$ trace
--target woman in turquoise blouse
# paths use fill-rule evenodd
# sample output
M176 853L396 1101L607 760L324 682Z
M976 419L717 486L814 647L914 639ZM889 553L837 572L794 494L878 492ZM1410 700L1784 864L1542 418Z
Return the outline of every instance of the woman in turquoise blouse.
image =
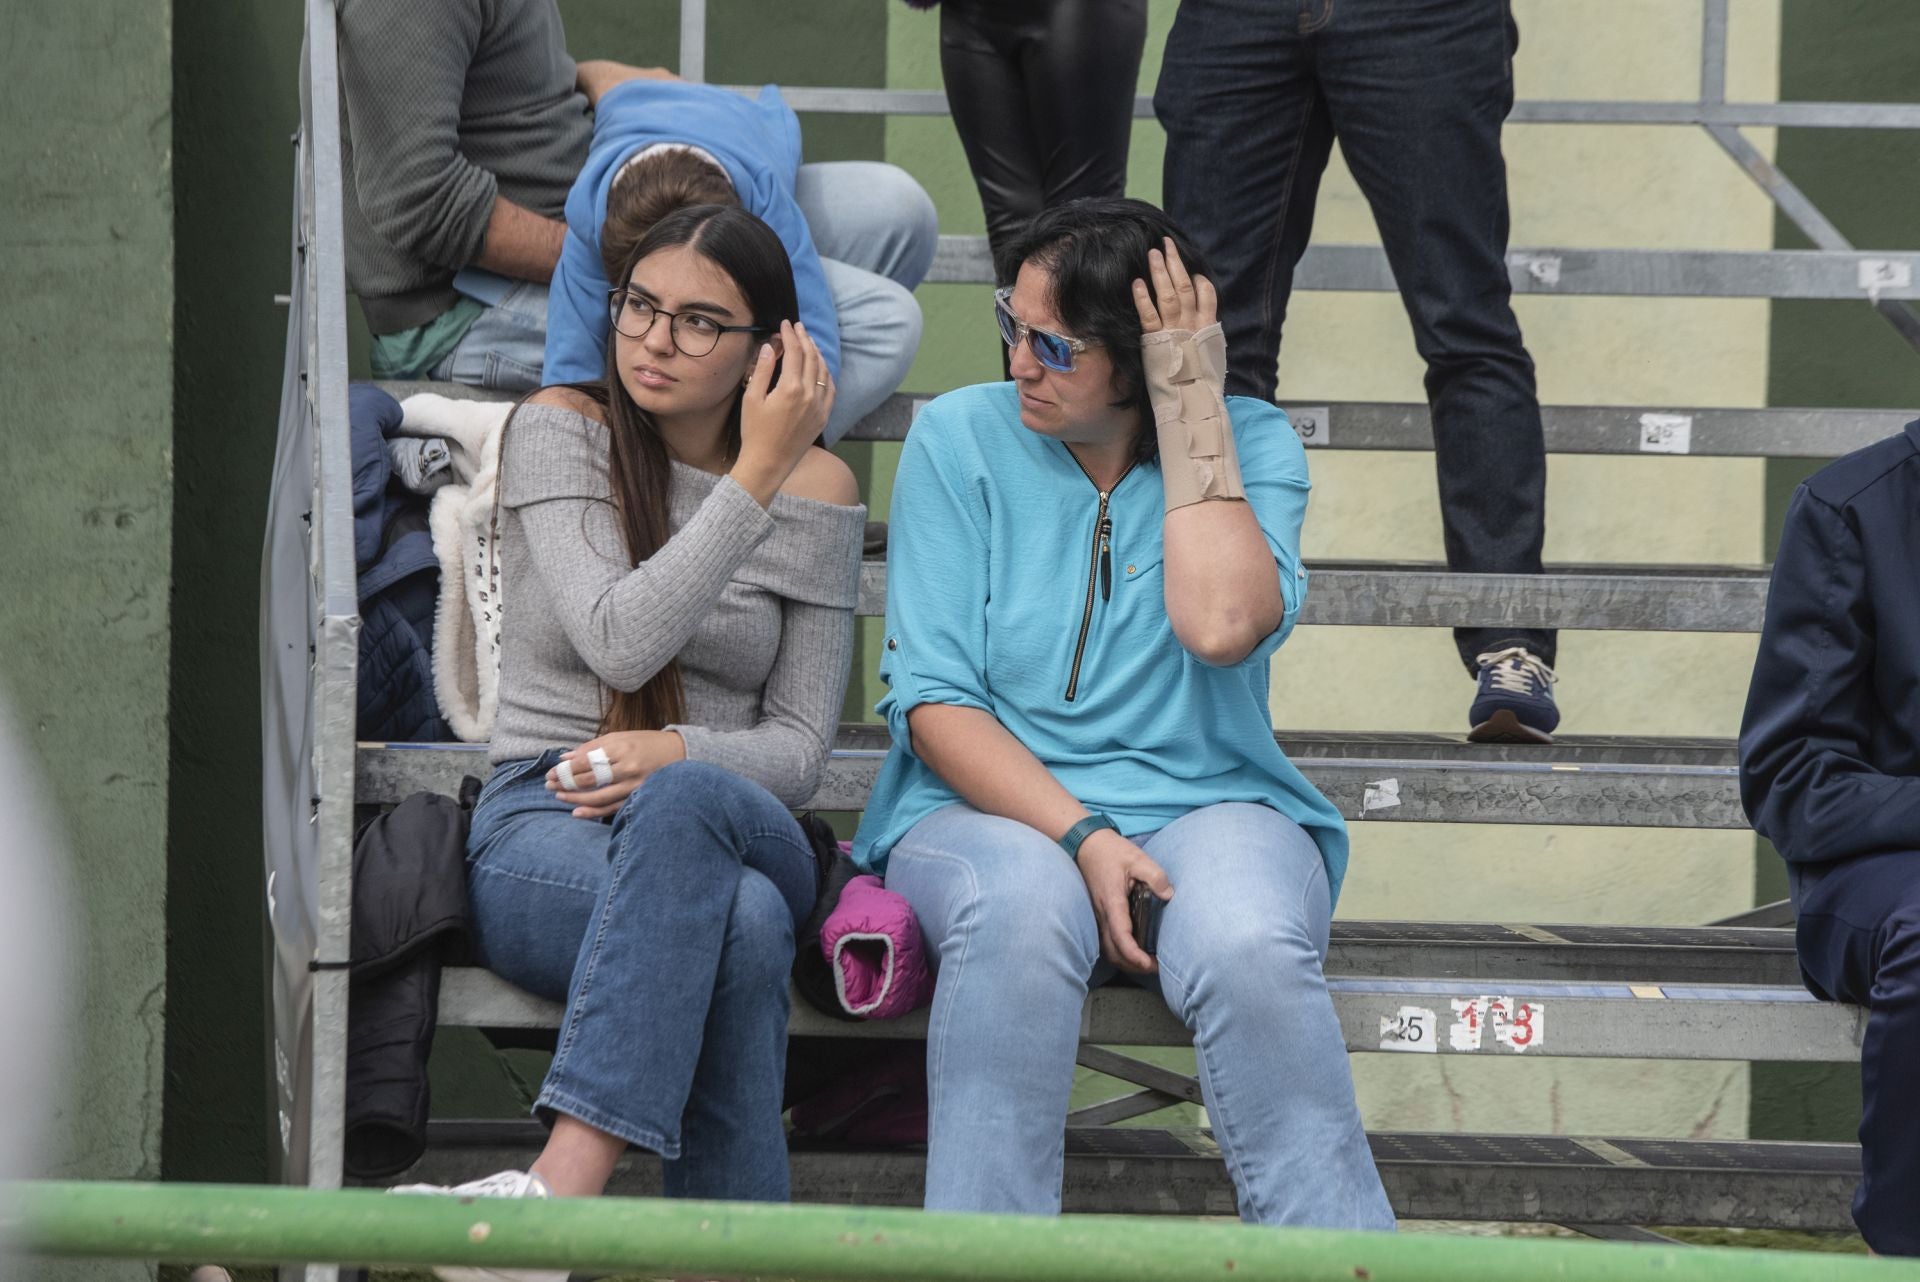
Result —
M929 403L908 435L892 498L883 712L894 740L857 838L855 856L913 904L939 971L930 1029L929 1209L1053 1213L1060 1208L1063 1137L1086 990L1123 970L1158 991L1195 1034L1203 1092L1247 1221L1385 1229L1394 1222L1367 1146L1322 965L1348 845L1342 819L1276 747L1268 707L1268 663L1293 625L1308 585L1298 547L1308 488L1304 454L1283 413L1264 402L1221 396L1225 364L1212 289L1184 234L1152 205L1111 199L1074 202L1042 214L1006 250L996 317L1010 348L1012 382L961 389ZM1141 885L1160 900L1154 956L1134 942L1127 896Z

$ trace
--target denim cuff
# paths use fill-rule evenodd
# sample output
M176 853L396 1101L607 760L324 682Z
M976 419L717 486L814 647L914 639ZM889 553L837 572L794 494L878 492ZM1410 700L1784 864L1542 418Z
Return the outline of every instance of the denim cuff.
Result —
M657 1129L638 1125L600 1109L553 1085L551 1075L534 1105L533 1114L550 1129L556 1114L564 1114L633 1145L653 1152L666 1159L682 1157L680 1137L676 1134L670 1138Z

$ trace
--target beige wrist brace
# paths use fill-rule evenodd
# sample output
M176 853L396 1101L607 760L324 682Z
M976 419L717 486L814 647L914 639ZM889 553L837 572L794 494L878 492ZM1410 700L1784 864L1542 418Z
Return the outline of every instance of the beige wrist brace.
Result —
M1149 399L1154 412L1167 511L1207 500L1245 499L1245 495L1224 397L1225 343L1222 327L1216 323L1198 331L1166 330L1143 335L1142 347Z

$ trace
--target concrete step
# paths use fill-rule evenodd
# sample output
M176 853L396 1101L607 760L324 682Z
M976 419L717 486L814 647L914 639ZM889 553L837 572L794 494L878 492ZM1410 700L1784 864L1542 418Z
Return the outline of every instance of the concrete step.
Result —
M1661 406L1541 406L1547 452L1581 455L1690 455L1704 457L1835 457L1900 432L1913 416L1912 411L1891 409L1755 408L1740 409ZM1310 449L1389 451L1431 451L1433 439L1428 406L1423 403L1332 402L1289 396L1283 403L1301 439ZM905 392L892 397L848 432L847 440L903 441L914 417L932 395Z
M1406 1220L1491 1220L1532 1223L1700 1225L1823 1231L1851 1230L1850 1201L1860 1168L1859 1149L1849 1144L1373 1132L1368 1139L1396 1215ZM1067 1130L1064 1208L1067 1212L1234 1216L1233 1191L1211 1130L1089 1126ZM924 1196L924 1152L918 1149L858 1150L796 1146L791 1155L796 1202L918 1207ZM438 1121L430 1124L428 1153L396 1182L454 1183L525 1164L545 1139L545 1129L530 1121ZM609 1192L632 1196L659 1196L659 1163L652 1155L632 1151L621 1161Z
M1551 746L1468 744L1460 737L1437 735L1353 735L1283 731L1276 737L1301 770L1350 820L1746 829L1738 795L1734 745L1729 741L1565 736ZM484 744L362 743L357 756L356 800L365 803L392 803L421 790L455 794L464 775L483 778L490 772ZM842 725L821 786L810 804L818 810L862 810L889 745L881 725Z
M1899 282L1877 290L1882 299L1920 299L1920 253L1910 251L1603 249L1543 247L1508 250L1505 259L1514 293L1571 296L1861 299L1863 272L1875 277L1884 272ZM1314 244L1303 255L1292 278L1295 291L1395 292L1397 288L1384 249L1360 244ZM989 284L994 278L985 236L941 235L927 282L931 284Z
M1911 410L1800 407L1723 408L1668 406L1541 406L1547 450L1559 454L1691 455L1705 457L1833 458L1900 432L1913 416ZM1428 451L1433 447L1428 407L1422 403L1348 402L1289 396L1284 406L1309 449ZM846 441L904 441L913 419L932 393L896 393L851 429ZM454 384L395 380L378 384L399 398L426 391L463 399L510 401L511 394Z
M1505 979L1416 979L1334 977L1328 981L1349 1052L1545 1057L1752 1061L1841 1062L1857 1059L1866 1016L1864 1010L1817 1001L1800 986L1568 983ZM438 1018L443 1025L528 1030L557 1028L563 1005L531 995L476 967L444 970ZM1098 1045L1185 1046L1192 1037L1155 994L1128 985L1108 985L1090 994L1082 1021L1081 1040ZM893 1021L846 1022L818 1013L795 994L788 1032L795 1036L913 1039L925 1037L925 1011Z
M1758 632L1762 626L1770 569L1764 566L1697 566L1658 564L1549 566L1542 575L1455 573L1438 563L1338 561L1309 561L1312 581L1299 623L1342 626L1555 628L1579 630ZM887 562L877 557L862 562L858 615L884 616Z

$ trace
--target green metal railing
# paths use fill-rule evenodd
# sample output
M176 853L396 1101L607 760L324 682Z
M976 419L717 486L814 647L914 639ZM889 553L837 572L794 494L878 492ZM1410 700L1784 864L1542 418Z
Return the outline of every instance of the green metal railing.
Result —
M1251 1282L1802 1282L1814 1279L1920 1282L1920 1263L1791 1252L1255 1228L1237 1225L1100 1216L1057 1219L847 1208L609 1198L541 1202L385 1195L371 1190L319 1191L266 1186L51 1182L0 1187L0 1237L33 1254L248 1264L300 1261L394 1265L444 1264L683 1275L903 1282L1158 1282L1212 1277Z

